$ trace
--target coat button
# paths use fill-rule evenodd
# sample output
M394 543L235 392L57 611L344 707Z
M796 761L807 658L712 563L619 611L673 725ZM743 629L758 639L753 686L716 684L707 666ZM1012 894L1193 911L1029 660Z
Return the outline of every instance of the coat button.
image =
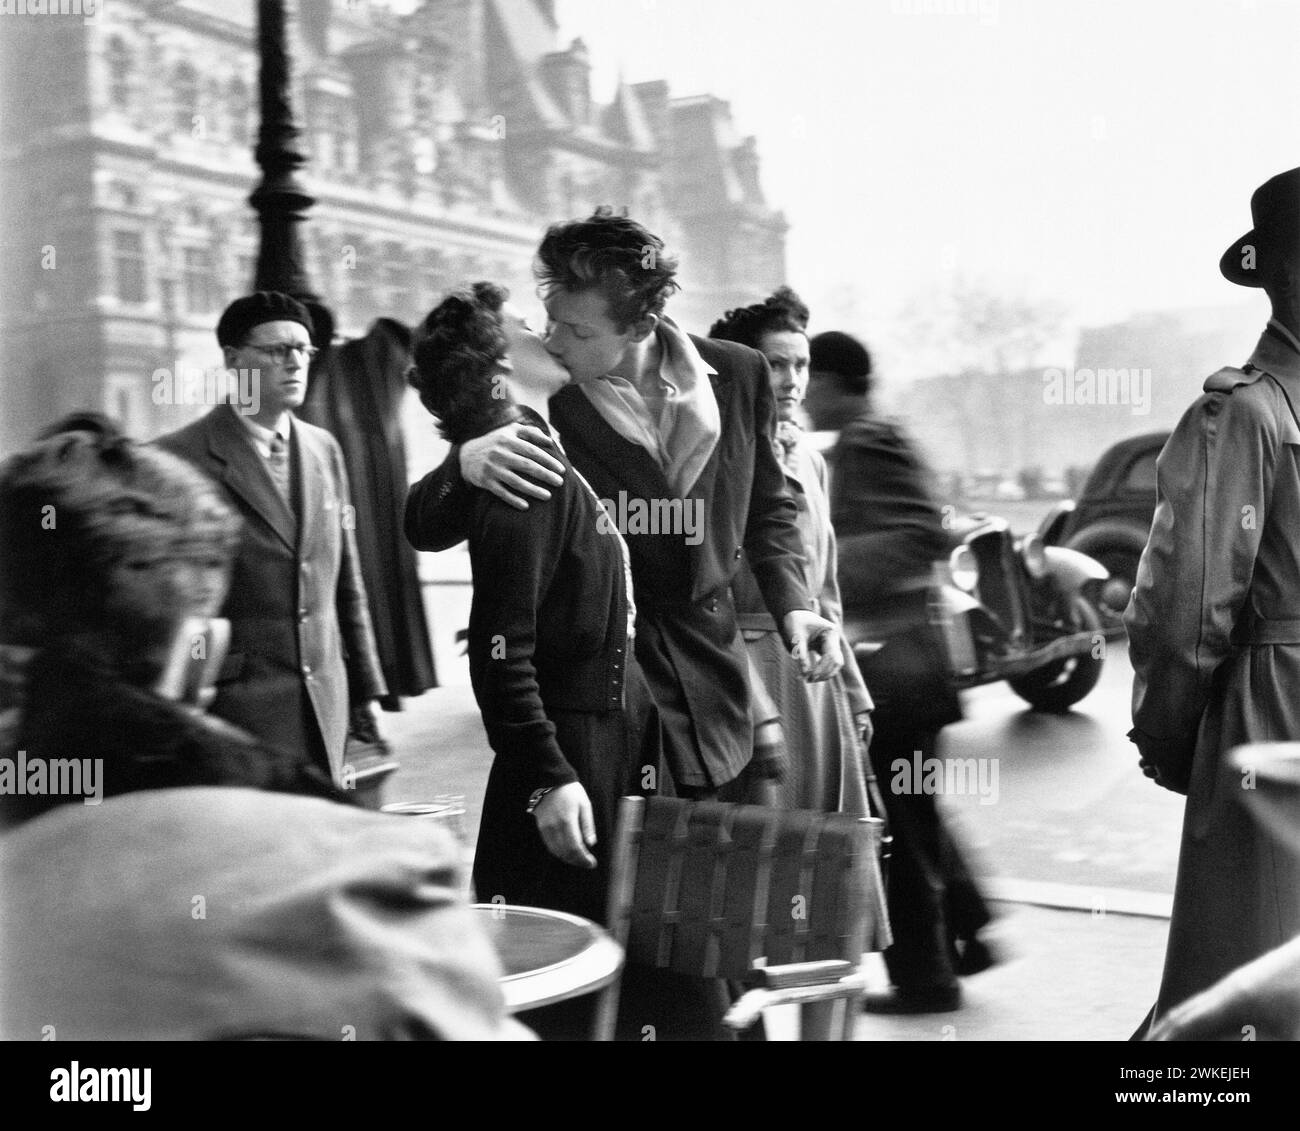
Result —
M300 623L305 623L309 618L309 612L305 609L298 609L298 619Z
M302 674L306 677L310 677L312 673L312 668L308 665L302 665Z

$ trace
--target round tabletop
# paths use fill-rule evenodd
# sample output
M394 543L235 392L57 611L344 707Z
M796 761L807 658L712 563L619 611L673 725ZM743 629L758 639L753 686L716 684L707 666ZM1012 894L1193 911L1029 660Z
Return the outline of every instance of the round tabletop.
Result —
M504 970L501 985L510 1013L548 1005L603 988L617 977L623 963L623 950L600 926L582 917L549 909L492 903L471 905L493 943Z

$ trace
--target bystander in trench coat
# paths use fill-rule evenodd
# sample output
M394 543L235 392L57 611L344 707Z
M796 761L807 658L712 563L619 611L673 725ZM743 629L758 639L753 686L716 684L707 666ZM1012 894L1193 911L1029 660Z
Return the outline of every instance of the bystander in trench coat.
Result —
M1205 381L1204 394L1187 410L1158 458L1158 506L1125 619L1135 675L1133 694L1134 738L1168 783L1187 794L1174 904L1156 1016L1300 932L1300 864L1258 827L1242 803L1243 778L1226 770L1225 755L1243 743L1300 739L1300 364L1300 345L1281 324L1272 321L1244 369L1224 368Z

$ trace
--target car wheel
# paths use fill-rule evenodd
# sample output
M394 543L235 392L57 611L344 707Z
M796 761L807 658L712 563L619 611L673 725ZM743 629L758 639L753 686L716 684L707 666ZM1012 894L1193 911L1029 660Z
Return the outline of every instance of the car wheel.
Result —
M1037 710L1062 714L1084 698L1095 686L1101 674L1103 659L1095 657L1090 653L1053 662L1028 674L1008 679L1008 683L1015 692ZM1092 631L1102 640L1102 623L1098 612L1086 598L1078 594L1071 599L1069 631Z

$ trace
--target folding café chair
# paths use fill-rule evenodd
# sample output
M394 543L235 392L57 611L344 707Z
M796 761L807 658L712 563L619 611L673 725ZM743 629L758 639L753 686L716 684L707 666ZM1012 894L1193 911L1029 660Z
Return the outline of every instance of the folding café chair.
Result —
M887 946L889 935L877 855L882 823L880 819L707 801L627 797L621 799L613 856L607 923L612 936L626 951L627 961L698 977L735 980L751 987L731 1008L723 1023L736 1030L749 1027L768 1006L800 1004L801 1039L850 1039L866 985L861 965L863 953ZM612 1040L618 1008L619 982L602 991L593 1034L599 1040ZM833 1027L830 1015L836 999L845 1001L842 1022Z

